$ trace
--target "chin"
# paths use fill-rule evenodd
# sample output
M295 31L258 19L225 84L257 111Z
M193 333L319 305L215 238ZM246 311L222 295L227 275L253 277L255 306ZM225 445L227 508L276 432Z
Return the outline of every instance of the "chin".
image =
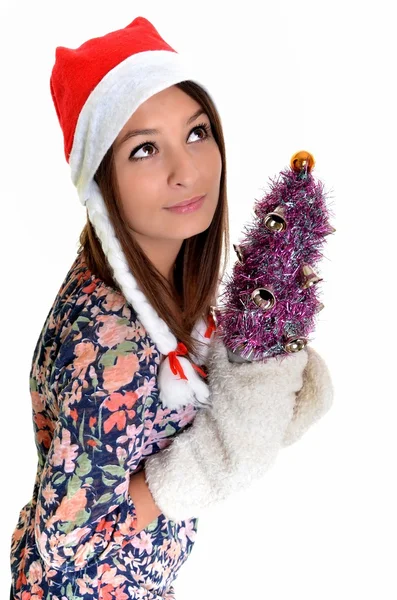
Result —
M197 219L193 222L180 225L180 230L178 227L179 232L184 232L184 237L187 238L192 237L206 231L211 224L213 219L213 214L210 217Z

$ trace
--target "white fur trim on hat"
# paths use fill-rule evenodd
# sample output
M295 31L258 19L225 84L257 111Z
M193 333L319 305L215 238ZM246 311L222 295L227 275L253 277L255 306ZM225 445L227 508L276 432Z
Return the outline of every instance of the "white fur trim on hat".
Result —
M175 84L185 80L194 80L206 89L198 75L198 67L186 63L179 53L163 50L139 52L124 60L106 74L90 94L81 111L77 122L69 162L71 169L71 178L78 191L80 201L84 206L91 193L94 176L104 156L127 121L142 103L155 94Z

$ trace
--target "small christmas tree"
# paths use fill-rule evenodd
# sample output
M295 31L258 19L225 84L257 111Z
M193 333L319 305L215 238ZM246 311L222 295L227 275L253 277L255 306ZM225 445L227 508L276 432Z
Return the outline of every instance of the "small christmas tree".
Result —
M243 240L238 246L233 244L238 259L233 268L232 275L226 276L225 289L219 298L219 305L213 308L212 314L219 334L228 349L229 359L238 362L242 361L263 360L273 356L302 350L309 341L309 334L314 330L316 314L324 307L317 297L318 283L323 280L316 272L316 264L322 256L321 251L325 236L336 231L329 223L330 212L326 205L323 184L314 180L312 172L315 163L312 154L301 150L291 158L290 167L280 173L278 181L272 181L271 191L254 204L254 222L244 227Z

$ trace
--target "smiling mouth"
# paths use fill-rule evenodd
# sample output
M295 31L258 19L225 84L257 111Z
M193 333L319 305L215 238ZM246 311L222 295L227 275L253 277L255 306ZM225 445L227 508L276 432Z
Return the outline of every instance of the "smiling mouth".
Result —
M174 205L167 207L164 208L176 208L184 206L188 206L191 204L192 204L205 197L205 193L204 195L194 197L189 200L183 201Z
M180 213L178 214L190 213L194 212L202 207L206 199L206 196L202 196L202 197L195 201L188 204L182 205L183 204L173 206L166 209L173 213Z

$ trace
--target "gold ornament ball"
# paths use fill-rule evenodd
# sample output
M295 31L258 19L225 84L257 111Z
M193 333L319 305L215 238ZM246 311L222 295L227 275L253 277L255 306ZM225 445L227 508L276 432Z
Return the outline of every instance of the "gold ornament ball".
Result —
M313 155L306 151L302 150L297 152L293 155L291 159L290 164L292 170L298 173L303 169L306 168L309 173L314 167L315 161Z

